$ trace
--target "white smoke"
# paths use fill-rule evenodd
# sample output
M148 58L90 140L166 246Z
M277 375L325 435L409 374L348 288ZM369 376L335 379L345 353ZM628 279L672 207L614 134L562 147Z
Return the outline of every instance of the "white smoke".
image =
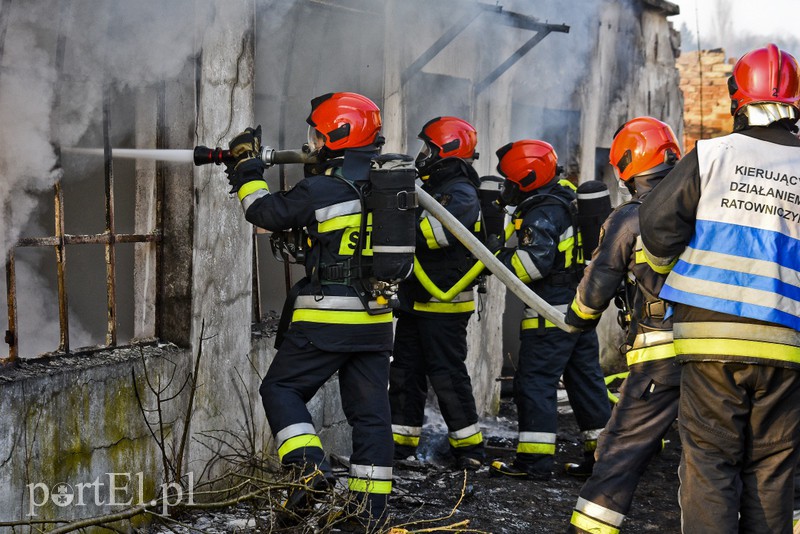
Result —
M212 24L216 4L209 0L136 0L27 0L23 2L0 1L0 147L0 204L4 213L0 220L0 260L4 264L9 252L20 237L38 237L53 234L53 185L60 177L66 186L82 180L104 181L99 161L92 162L78 173L66 173L60 168L56 147L77 145L88 137L95 143L101 142L102 107L104 90L110 90L112 95L178 79L191 59L201 52L202 29ZM42 277L42 262L54 263L53 257L43 258L36 254L19 254L23 258L17 266L17 299L20 310L51 301L54 279ZM30 347L25 351L53 350L52 329L44 325L55 318L49 312L38 319L37 331L49 334L40 338L44 347ZM134 125L112 121L115 138L130 138ZM72 346L82 342L81 329L73 317L71 321ZM102 198L87 199L95 211L102 210ZM60 39L63 44L63 58L59 69L58 53ZM20 323L21 335L29 327ZM0 303L5 312L4 291ZM73 202L73 213L80 215Z
M4 262L8 250L16 241L23 226L38 206L34 193L52 188L59 173L54 171L55 155L51 143L51 107L54 99L55 73L51 64L51 57L38 46L35 35L24 22L15 20L7 3L3 8L3 16L11 19L5 21L7 29L0 66L0 143L4 150L0 151L0 196L4 215L0 223L0 252Z

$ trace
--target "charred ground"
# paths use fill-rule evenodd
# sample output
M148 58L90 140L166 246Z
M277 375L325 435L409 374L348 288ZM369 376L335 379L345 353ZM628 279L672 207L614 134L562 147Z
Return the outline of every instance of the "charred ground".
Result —
M389 528L380 531L385 533L395 526L395 533L440 532L474 532L500 534L557 533L565 531L583 481L556 470L550 482L522 481L491 477L487 466L475 472L458 471L453 465L447 450L446 430L438 414L429 410L417 459L395 464L394 485L390 508L392 516ZM680 456L677 428L674 424L667 436L665 448L650 464L638 487L631 511L623 526L623 532L634 533L657 532L667 534L680 532L680 512L677 503L677 468ZM204 532L208 533L257 532L304 533L341 532L339 525L321 513L315 520L294 526L280 524L276 507L242 505L220 512L192 514L178 518L181 523L153 528L152 532ZM513 459L516 442L516 416L514 404L507 398L502 402L500 414L495 418L481 422L491 458ZM556 460L558 466L581 459L582 449L578 429L568 404L561 402ZM347 467L339 463L335 470L342 484L347 477ZM347 494L343 485L336 494Z
M556 533L565 531L583 481L556 470L550 482L520 481L491 477L485 467L476 472L467 474L464 496L451 518L436 521L428 527L441 526L467 520L472 531L500 534L533 533ZM455 507L465 485L464 473L447 467L446 453L442 452L436 455L433 462L416 466L411 462L396 466L393 504L394 524L412 523L408 530L425 528L416 521L442 517ZM624 524L624 531L632 533L657 532L680 533L680 513L677 501L677 468L680 456L677 429L674 424L667 436L665 449L652 461L638 487L632 510ZM583 451L573 414L566 411L559 414L559 432L556 456L557 465L580 460ZM516 442L512 439L492 434L492 424L486 436L491 457L513 459ZM513 403L505 401L501 411L500 420L516 420ZM447 450L443 439L436 452Z

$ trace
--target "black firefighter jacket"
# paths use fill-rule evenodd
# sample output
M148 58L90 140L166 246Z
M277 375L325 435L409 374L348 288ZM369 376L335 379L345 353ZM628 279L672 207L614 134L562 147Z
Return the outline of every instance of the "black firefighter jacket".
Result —
M290 330L303 335L321 349L335 352L392 350L393 340L391 310L372 301L368 303L358 297L360 289L357 280L340 278L342 273L356 275L356 258L355 251L361 220L361 204L358 193L342 176L340 167L330 166L324 175L309 175L288 191L262 195L251 202L244 203L246 219L253 224L271 231L279 231L305 227L310 245L305 260L306 277L295 286L298 294L293 307ZM383 313L371 314L366 311L366 306L380 309ZM369 239L363 239L365 246L364 257L369 257ZM335 270L337 278L332 280L330 273Z

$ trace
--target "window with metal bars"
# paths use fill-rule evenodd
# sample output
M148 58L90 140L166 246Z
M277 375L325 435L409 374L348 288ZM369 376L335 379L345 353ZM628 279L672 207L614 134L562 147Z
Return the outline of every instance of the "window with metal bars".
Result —
M125 201L131 203L135 212L132 231L119 231L117 213L115 209L115 166L112 143L112 99L116 93L111 87L104 87L102 106L102 167L96 164L77 167L87 172L87 176L75 177L65 165L53 185L52 206L45 206L42 210L53 214L52 234L38 237L24 236L19 238L7 253L5 267L8 325L5 335L9 353L1 360L5 365L20 358L63 355L74 352L111 348L132 343L152 341L160 337L160 326L161 291L162 214L165 169L161 163L122 169L125 180ZM48 265L47 270L55 273L55 298L58 311L58 339L50 350L21 353L20 305L19 296L26 300L26 294L19 293L17 275L18 257L27 249L48 249L55 250L53 270ZM76 292L98 292L99 284L86 285L86 277L102 278L105 289L105 333L101 342L76 348L71 335L71 324L76 323L76 314L71 313L68 286ZM164 145L165 117L165 86L154 89L153 109L155 134L151 131L136 135L155 140L156 148ZM92 233L69 233L65 213L77 219L86 218L84 211L87 205L103 213L103 231ZM132 279L133 291L125 290L126 315L133 318L125 329L125 336L120 337L119 302L119 253L125 257L124 270ZM65 196L69 181L78 179L91 182L97 198L80 199L80 191ZM55 147L59 164L68 156L61 147ZM67 284L70 277L83 280L83 286L79 283ZM86 258L91 258L95 264L90 268L86 267ZM34 309L30 314L32 322L39 320ZM24 331L36 333L38 326L33 325ZM70 201L80 201L80 206L70 208ZM77 269L72 272L70 258L75 262ZM102 197L97 193L102 182ZM102 256L96 253L102 246ZM91 318L99 317L96 310ZM49 296L43 299L49 305Z

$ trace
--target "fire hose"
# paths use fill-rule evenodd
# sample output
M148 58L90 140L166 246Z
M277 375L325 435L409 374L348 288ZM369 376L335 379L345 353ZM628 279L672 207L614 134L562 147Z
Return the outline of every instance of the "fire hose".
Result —
M419 204L438 220L487 268L510 290L526 304L563 331L577 333L578 329L565 323L563 314L554 308L534 292L501 262L466 228L437 201L420 187L416 186ZM311 163L316 159L305 151L297 150L276 150L266 146L261 149L260 157L269 166L276 164ZM219 165L230 160L231 156L228 150L199 146L194 149L193 155L195 166L213 163Z
M534 292L513 273L499 260L465 227L437 201L420 187L416 186L416 191L418 196L419 204L438 220L480 261L510 290L526 304L563 331L574 333L580 332L577 328L567 325L564 320L564 314L554 308Z

